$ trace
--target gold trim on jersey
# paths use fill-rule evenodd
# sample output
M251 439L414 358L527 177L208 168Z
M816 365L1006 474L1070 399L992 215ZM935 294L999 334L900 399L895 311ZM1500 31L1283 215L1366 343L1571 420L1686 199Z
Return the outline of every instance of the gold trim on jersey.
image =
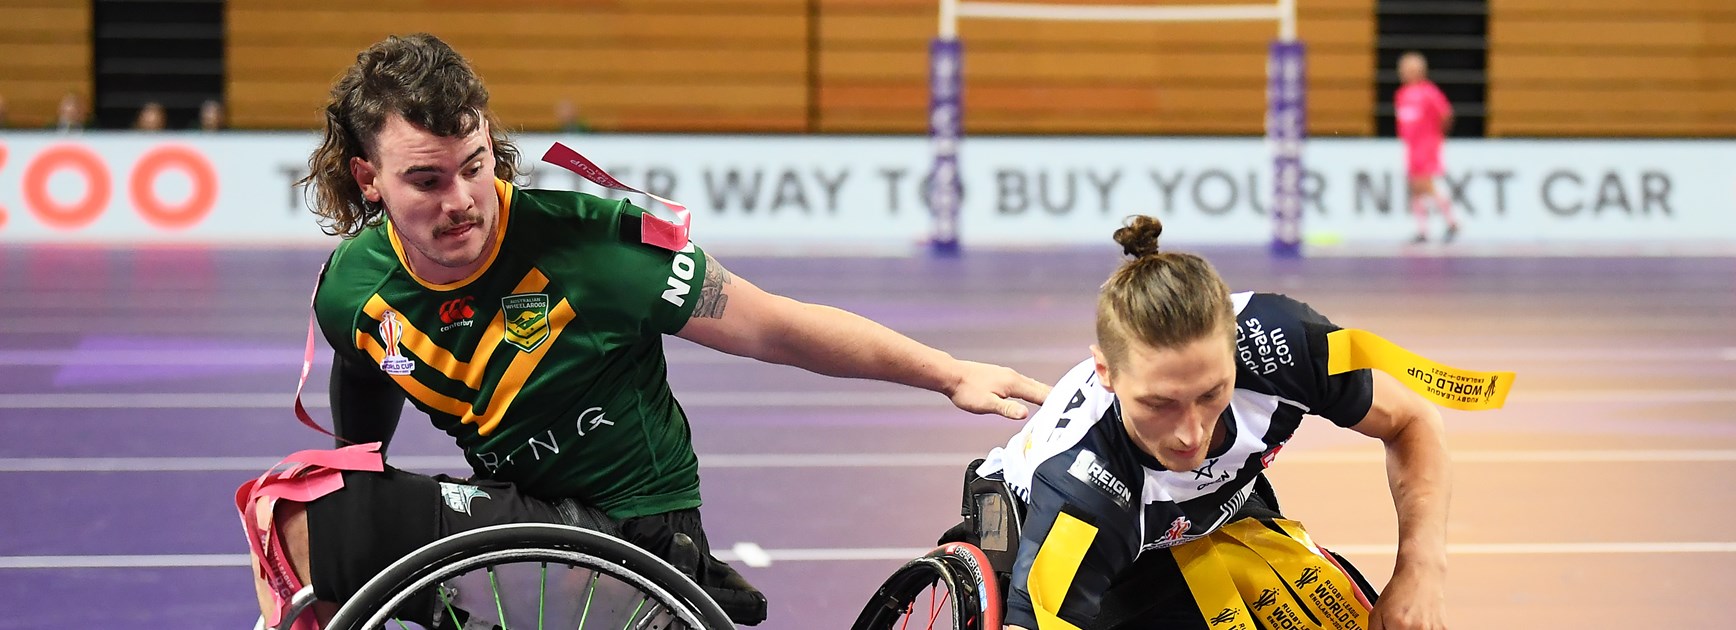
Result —
M499 200L499 215L491 250L486 261L468 276L460 280L445 284L439 284L428 282L417 276L405 257L403 247L392 224L388 219L386 226L390 243L399 261L410 277L427 289L439 291L449 291L463 288L478 278L490 268L502 249L510 213L513 185L503 180L495 179L495 187Z
M480 389L487 364L505 337L507 331L501 313L497 312L486 328L471 360L467 362L459 360L446 349L436 344L431 337L403 318L398 319L403 329L400 343L424 363L455 381L461 382L472 389ZM548 284L548 279L539 270L532 268L513 290L513 294L542 291ZM375 321L382 320L386 311L396 310L376 293L364 306L364 312Z
M532 373L576 314L570 303L563 298L547 314L548 338L532 351L516 353L495 388L482 413L476 412L473 404L438 393L409 375L392 375L393 379L411 396L424 405L458 417L466 424L477 424L479 435L488 435L495 429ZM474 390L481 390L488 362L497 348L505 341L506 325L498 311L485 331L471 360L462 362L405 319L399 320L403 329L400 343L424 365ZM387 355L379 341L361 330L356 330L356 346L379 362ZM534 268L514 288L513 293L539 291L547 287L548 278ZM370 318L381 320L386 312L396 310L376 293L363 308Z

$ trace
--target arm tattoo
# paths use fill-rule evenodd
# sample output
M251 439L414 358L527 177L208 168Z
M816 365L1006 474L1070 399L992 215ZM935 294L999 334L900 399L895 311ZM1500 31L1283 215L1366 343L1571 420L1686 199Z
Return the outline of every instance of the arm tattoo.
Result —
M709 254L706 254L706 271L699 297L690 318L708 318L721 319L727 306L728 297L724 292L724 286L731 283L732 275Z

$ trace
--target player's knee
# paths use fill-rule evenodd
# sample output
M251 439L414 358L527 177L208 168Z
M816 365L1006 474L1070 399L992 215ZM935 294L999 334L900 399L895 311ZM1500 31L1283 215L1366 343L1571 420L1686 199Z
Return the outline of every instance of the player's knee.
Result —
M287 560L300 573L305 573L308 555L308 528L305 504L284 500L273 501L269 498L259 498L255 512L256 524L260 531L271 532L278 537L288 556Z

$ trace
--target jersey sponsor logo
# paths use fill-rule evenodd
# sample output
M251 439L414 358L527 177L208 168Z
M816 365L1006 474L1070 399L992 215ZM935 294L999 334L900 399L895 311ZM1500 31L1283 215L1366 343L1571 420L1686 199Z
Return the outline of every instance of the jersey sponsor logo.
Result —
M1119 507L1126 508L1132 497L1127 486L1104 467L1092 451L1082 449L1067 472L1073 476L1088 483L1113 499Z
M1291 366L1295 365L1295 357L1282 328L1266 329L1258 318L1251 317L1238 324L1236 343L1240 359L1247 368L1262 375L1269 375L1278 369L1279 365Z
M550 304L548 295L543 293L510 295L502 298L502 314L506 327L505 341L525 352L533 351L550 337L548 316Z
M471 504L475 498L491 499L490 495L475 486L442 482L440 484L442 497L449 508L456 512L467 515L472 515Z
M408 375L412 373L415 366L414 362L401 354L400 350L402 337L404 328L396 313L392 311L385 311L379 327L379 331L382 343L386 353L380 364L381 369L390 375Z
M1231 472L1226 470L1214 478L1214 467L1220 458L1214 458L1207 461L1199 468L1192 471L1195 475L1194 479L1197 480L1203 478L1208 480L1196 486L1196 490L1203 490L1208 487L1228 481L1232 478Z
M439 315L443 325L439 330L444 332L457 327L472 327L475 314L473 306L474 296L466 296L445 302L440 306Z
M529 438L521 447L514 449L503 457L500 453L488 451L477 452L475 458L491 474L497 474L505 467L515 464L515 457L528 451L533 461L540 462L542 454L547 451L552 457L561 453L563 433L558 435L555 429L549 429L542 434ZM578 438L582 438L604 426L614 426L615 422L607 419L605 411L600 407L590 407L579 414L574 424L575 433ZM569 438L566 442L570 444L574 441Z
M683 306L692 288L690 284L696 273L696 263L692 254L694 246L690 243L672 258L671 265L671 274L667 281L669 287L662 293L662 299L677 307Z
M1185 516L1180 516L1173 520L1169 528L1164 535L1163 540L1167 542L1177 542L1182 540L1188 531L1192 529L1192 522Z

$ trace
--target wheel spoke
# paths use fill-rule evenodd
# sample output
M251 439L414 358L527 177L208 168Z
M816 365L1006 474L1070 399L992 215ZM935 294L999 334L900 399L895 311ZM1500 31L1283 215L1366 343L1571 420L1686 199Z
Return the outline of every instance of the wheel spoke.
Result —
M546 610L546 592L548 576L548 562L541 562L541 579L539 583L538 630L543 630L544 626L544 618Z
M495 567L491 566L487 568L491 589L495 602L498 617L502 630L508 630L506 618L504 611Z
M594 593L598 577L597 572L593 571L588 585L584 608L580 618L579 630L583 630L586 624Z

